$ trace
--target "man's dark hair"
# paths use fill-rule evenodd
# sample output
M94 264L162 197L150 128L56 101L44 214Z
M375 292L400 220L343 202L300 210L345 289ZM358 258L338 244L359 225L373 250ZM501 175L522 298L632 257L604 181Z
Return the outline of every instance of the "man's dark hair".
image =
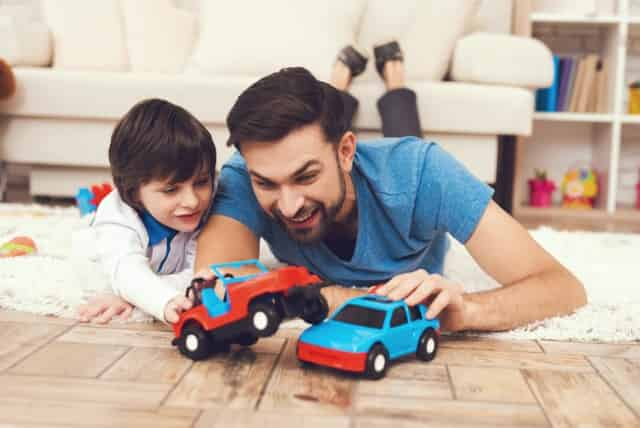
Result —
M342 99L338 91L329 84L319 81L307 70L301 66L282 69L261 79L252 85L239 96L227 117L227 124L230 134L227 144L239 148L244 141L274 141L282 139L291 132L310 124L319 123L328 142L337 143L349 128L347 121L344 117L344 109Z
M156 179L163 180L169 179L171 183L180 183L207 169L214 184L216 163L216 149L210 133L197 119L184 109L167 101L158 99L149 99L138 103L127 112L114 129L109 149L109 159L114 183L123 201L135 208L141 209L137 193L140 186Z

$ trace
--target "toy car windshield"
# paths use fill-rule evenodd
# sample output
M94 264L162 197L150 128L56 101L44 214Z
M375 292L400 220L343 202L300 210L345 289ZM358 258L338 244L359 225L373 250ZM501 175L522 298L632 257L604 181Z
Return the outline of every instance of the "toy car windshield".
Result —
M371 328L382 329L386 315L385 311L365 307L351 304L347 305L335 315L332 320Z

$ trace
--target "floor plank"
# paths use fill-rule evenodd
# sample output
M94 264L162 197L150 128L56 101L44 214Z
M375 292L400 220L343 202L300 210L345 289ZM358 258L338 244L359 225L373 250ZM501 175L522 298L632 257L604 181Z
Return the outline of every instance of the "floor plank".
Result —
M48 324L67 325L73 325L77 323L77 320L68 318L64 318L52 316L39 315L20 311L0 310L0 322L12 322L21 323L40 324L44 323Z
M358 395L390 395L398 397L408 397L428 399L452 399L453 397L446 367L431 365L423 362L414 364L421 370L412 370L408 373L403 372L405 368L402 362L395 362L387 374L386 377L377 381L372 381L365 379L361 379L358 383L356 393ZM407 374L414 374L415 372L416 376L408 377Z
M278 413L262 411L258 412L252 411L241 411L229 409L219 410L211 410L204 411L194 427L199 428L249 428L258 427L297 428L350 428L349 418L345 416L306 415L302 424L299 417L293 417L288 413Z
M166 405L198 408L221 407L253 409L260 397L263 387L271 373L278 355L270 353L257 353L249 348L232 350L229 354L213 356L207 360L194 363L189 371L166 400Z
M628 406L635 411L636 416L640 417L640 361L612 358L590 357L591 361L599 373L612 388L615 389Z
M69 326L65 325L42 323L34 324L30 324L10 322L0 322L0 343L3 345L0 348L0 372L10 367L23 359L39 347L43 345L65 331Z
M584 356L580 355L566 354L558 354L552 355L540 353L522 352L484 351L477 350L446 348L440 348L437 356L434 361L440 364L485 367L496 367L520 369L530 368L541 369L555 369L571 371L593 371L593 367L589 363Z
M536 404L536 401L522 375L520 370L507 368L483 367L450 366L449 370L457 399L473 401L488 401L510 403Z
M286 344L259 406L259 410L274 411L285 413L294 412L315 415L347 415L351 406L354 387L358 377L349 374L314 366L303 367L295 355L295 340L289 340Z
M541 353L542 350L535 340L505 340L479 336L470 336L442 335L439 343L441 348L471 349L478 350L497 351L520 352L528 352Z
M446 426L452 426L470 424L474 426L495 426L512 425L534 427L548 426L547 420L540 408L536 405L477 402L450 400L417 400L404 397L380 396L359 396L355 403L355 412L358 417L379 417L396 420L408 419L418 421L424 424L440 424Z
M585 373L543 370L524 370L523 372L533 391L554 427L597 426L616 426L625 427L638 426L640 422L634 415L616 395L611 393L611 390L602 379L596 373Z
M133 348L99 377L105 379L134 382L163 383L174 384L179 381L186 371L191 367L192 361L181 355L176 349L154 348Z
M99 406L131 408L152 409L159 405L170 389L170 385L162 384L151 384L136 382L122 382L77 378L33 376L0 375L0 389L3 393L2 399L6 401L19 402L36 402L40 401L59 402L84 402Z
M52 342L29 356L8 372L12 374L22 374L46 376L62 376L95 378L110 365L124 354L130 348L123 346L86 344L74 343Z
M640 359L640 343L626 344L585 343L573 342L539 341L546 353L553 354L561 353L570 354L579 354L591 356L611 357L620 358Z
M58 339L58 341L80 343L127 346L161 348L175 348L170 344L174 336L173 332L152 330L130 330L100 327L96 327L89 325L82 324L74 327Z
M8 403L0 400L0 424L9 424L13 427L18 426L43 426L50 427L54 426L65 427L76 426L89 427L114 427L123 428L127 427L152 428L183 428L190 427L199 414L197 409L186 409L176 410L172 409L152 410L143 410L107 407L92 407L71 403L44 403L40 402L18 403Z

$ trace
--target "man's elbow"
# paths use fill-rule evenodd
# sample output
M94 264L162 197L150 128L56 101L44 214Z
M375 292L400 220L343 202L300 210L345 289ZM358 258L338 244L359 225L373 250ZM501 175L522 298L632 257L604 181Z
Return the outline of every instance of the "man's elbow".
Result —
M574 312L587 304L588 300L587 294L584 286L581 281L574 276L574 275L567 271L566 274L568 278L565 288L566 292L564 301L566 305L565 314L569 314Z

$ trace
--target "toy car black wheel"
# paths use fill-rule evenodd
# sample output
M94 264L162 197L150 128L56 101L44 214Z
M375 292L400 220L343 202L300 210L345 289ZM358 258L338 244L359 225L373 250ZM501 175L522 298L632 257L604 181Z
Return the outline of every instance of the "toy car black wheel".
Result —
M239 344L243 346L250 346L254 344L258 341L258 337L249 333L246 333L239 336L236 341Z
M389 360L389 354L385 347L381 344L375 344L370 350L367 355L365 370L365 374L368 378L376 380L384 377L388 368Z
M207 358L213 351L213 343L211 339L201 326L195 323L190 323L182 330L181 338L178 342L179 349L182 354L193 360L201 360Z
M273 335L277 330L280 324L281 317L275 306L271 303L265 302L256 302L250 305L249 314L250 327L253 334L257 337L265 337Z
M429 328L424 331L419 340L416 353L418 358L424 361L430 361L434 359L436 355L438 348L438 337L436 333L433 329Z
M312 324L317 324L323 321L328 316L329 310L329 306L327 301L325 297L319 294L318 296L306 302L301 315L301 318L306 322Z

